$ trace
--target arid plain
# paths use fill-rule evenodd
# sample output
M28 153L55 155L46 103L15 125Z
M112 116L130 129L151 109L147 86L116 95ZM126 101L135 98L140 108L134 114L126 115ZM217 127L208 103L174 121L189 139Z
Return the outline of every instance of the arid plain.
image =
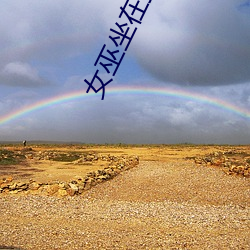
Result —
M24 147L16 145L6 145L1 147L0 166L0 249L250 249L250 146L182 145L145 145L141 146L123 145L43 145L37 144Z

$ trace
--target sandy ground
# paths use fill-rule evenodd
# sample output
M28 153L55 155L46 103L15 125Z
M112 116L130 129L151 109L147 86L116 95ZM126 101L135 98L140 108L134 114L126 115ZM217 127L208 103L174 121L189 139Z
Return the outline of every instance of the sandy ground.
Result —
M19 249L250 249L250 179L237 176L228 176L220 168L199 166L195 165L192 160L187 160L186 157L201 156L211 152L232 150L250 153L250 147L188 146L159 146L157 147L92 147L91 150L113 154L135 154L140 156L140 163L138 167L122 173L111 181L105 182L94 187L80 196L62 198L30 195L26 196L14 195L0 196L0 246L13 246ZM49 167L45 163L38 165L31 161L29 165L30 169L39 168L44 171L37 172L30 170L33 179L42 178L50 171L54 178L70 178L81 170L79 166L63 165L64 169L58 168L58 163L50 163ZM70 171L62 177L62 172L68 166ZM52 150L69 150L68 148L57 147ZM89 149L70 148L70 150L89 150ZM35 150L44 150L44 148L35 148ZM73 166L75 172L71 173Z

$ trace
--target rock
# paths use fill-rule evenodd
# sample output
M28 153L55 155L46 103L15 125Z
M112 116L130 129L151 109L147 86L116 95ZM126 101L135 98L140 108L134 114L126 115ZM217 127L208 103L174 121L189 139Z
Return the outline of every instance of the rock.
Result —
M228 168L230 168L232 164L230 161L228 161L224 163L224 166Z
M41 184L36 182L33 182L29 184L29 189L32 190L38 190L40 188Z
M250 171L246 170L244 170L243 176L246 177L250 177Z
M79 189L77 185L72 183L69 183L69 187L76 192L78 192Z
M96 158L95 157L94 155L87 155L85 159L87 160L85 161L92 161Z
M31 179L27 182L14 182L12 177L5 178L0 181L0 193L9 193L13 194L21 192L27 194L37 190L42 194L54 195L63 196L69 195L71 196L82 193L86 190L99 183L103 182L112 178L121 172L136 166L139 162L139 158L136 156L131 157L125 156L111 156L109 155L105 157L102 156L101 159L108 159L111 165L103 169L90 172L84 177L79 176L75 176L75 178L68 183L63 182L59 183L56 182L52 183L39 183ZM36 152L31 153L27 153L27 157L31 157L37 158L37 154L39 155L39 158L44 159L48 158L53 159L54 157L58 157L62 153L54 152L43 152L36 153ZM90 153L85 157L89 161L93 161L101 158L94 153ZM248 175L248 171L244 174ZM100 165L103 167L105 165Z
M96 178L99 179L103 181L107 179L107 176L103 175L101 175Z
M2 183L0 186L1 189L8 189L9 185L9 183Z
M22 191L19 189L15 189L17 190L13 190L8 193L11 194L17 194Z
M57 196L61 196L61 197L69 195L68 194L68 193L66 189L59 189L57 194L59 195Z
M70 188L69 187L66 191L68 195L73 196L74 196L76 192L74 192L76 191Z
M17 194L22 190L13 190L8 193L12 194Z
M84 184L79 184L78 188L78 190L79 188L78 193L81 194L84 192Z
M93 187L93 183L96 181L92 178L89 178L88 180L84 182L84 190L87 190L91 188L92 185Z
M238 166L236 172L239 174L243 174L244 172L244 166Z
M212 160L212 159L209 155L208 157L204 157L204 159L207 163L210 162L211 164Z
M96 177L96 172L90 172L88 173L87 173L86 177L92 177L92 178Z
M32 151L34 150L30 147L26 147L22 149L21 152L25 152Z
M58 184L59 185L59 189L64 189L64 190L68 188L68 185L66 183L63 182Z
M9 185L9 189L11 190L15 190L17 187L17 183L13 183L12 185Z
M85 179L81 176L77 176L73 177L78 181L76 182L81 182Z
M200 158L195 158L195 163L198 164L202 164L203 162L204 161Z
M206 163L207 166L211 165L213 166L217 166L223 168L222 170L227 174L232 175L240 175L246 177L250 176L249 175L249 171L247 171L249 167L248 164L248 158L244 156L248 155L244 152L226 151L228 152L215 152L203 157L196 157L195 159L195 163L198 164Z
M6 178L6 182L12 182L13 180L13 178L14 177L10 176Z
M52 195L56 193L56 191L57 193L59 189L59 185L57 184L52 184L48 185L47 189L47 193L50 195Z
M16 184L18 186L15 188L25 190L28 188L28 184L24 182L20 182Z
M33 159L33 154L27 154L25 155L26 159Z
M220 152L214 152L214 156L217 157L220 155Z

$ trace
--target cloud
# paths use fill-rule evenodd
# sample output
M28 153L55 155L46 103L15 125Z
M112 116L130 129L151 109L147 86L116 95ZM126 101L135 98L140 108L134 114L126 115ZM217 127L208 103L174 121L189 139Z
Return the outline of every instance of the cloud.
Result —
M185 142L200 143L230 143L234 144L241 143L245 144L249 143L250 135L250 125L249 120L225 109L190 99L178 97L129 94L124 91L102 101L98 95L81 99L73 100L48 107L24 115L0 127L0 134L3 141L6 138L34 140L36 139L47 140L55 140L76 141L100 143L181 143ZM233 104L235 99L241 99L243 92L237 87L230 86L230 90L226 91L226 86L222 86L207 90L207 96L212 96L216 98L220 97L225 100L230 100ZM34 100L25 100L27 104L23 104L20 92L20 98L15 101L20 101L19 107L34 103ZM6 132L11 126L11 135ZM193 87L193 91L198 92L198 88ZM2 110L2 115L6 114L6 111ZM20 125L23 129L20 133ZM203 88L200 93L204 92ZM245 89L248 88L246 84Z
M32 67L28 64L26 63L16 62L12 62L5 65L5 66L0 73L0 84L11 86L32 87L36 87L41 86L47 84L47 82L41 78L38 74L37 70Z
M250 15L244 12L238 8L240 2L244 3L244 1L226 0L219 0L215 3L209 0L194 1L186 0L178 1L170 0L168 1L162 0L152 3L143 23L140 27L133 42L135 44L133 50L142 66L157 78L166 82L170 82L188 85L220 85L246 82L250 80L250 35L249 31L250 23Z
M250 78L250 41L249 28L250 24L249 1L219 0L215 4L208 0L195 1L185 0L180 1L168 0L170 1L160 0L152 2L132 42L128 52L131 56L135 57L142 67L155 77L163 81L189 85L202 85L200 86L230 84L247 82ZM17 61L27 62L32 61L41 61L49 63L74 56L81 55L101 42L105 43L108 39L110 30L119 19L120 7L124 4L123 0L115 1L84 0L86 1L74 0L70 2L62 0L35 2L31 0L17 1L2 1L0 5L1 22L0 27L1 36L0 41L0 67L4 67L6 64Z
M66 61L78 56L82 57L87 61L86 53L90 53L108 30L104 29L105 24L108 25L110 21L115 21L113 17L118 15L119 5L118 0L114 3L110 0L106 1L92 0L71 0L73 1L62 0L48 1L50 0L38 1L27 0L21 1L14 0L12 1L0 1L0 14L1 18L0 29L1 36L0 37L0 84L6 84L14 86L36 86L41 85L43 80L38 81L37 76L52 76L53 80L57 80L55 76L58 72L52 72L52 67L58 68ZM33 71L28 72L27 65L37 71L36 76ZM20 61L23 65L18 66ZM117 12L112 11L117 8ZM93 61L89 64L93 65ZM23 73L26 69L26 74Z
M73 1L62 0L48 1L50 0L38 1L27 0L21 1L14 0L12 1L1 1L0 6L1 23L0 28L1 35L0 40L0 66L3 61L7 62L16 60L20 61L33 59L54 60L63 58L66 56L76 55L88 51L98 42L104 31L104 25L110 22L115 14L112 10L116 7L119 11L118 2L113 3L111 0L106 1L92 0L71 0Z
M192 0L159 0L152 2L130 46L119 72L113 82L106 87L105 101L100 101L101 92L90 98L69 101L26 114L0 127L0 135L2 139L21 139L64 140L103 143L107 142L144 143L172 143L185 142L208 143L249 143L250 135L249 120L204 103L179 98L150 95L129 95L125 92L109 95L108 91L110 87L134 85L163 88L167 82L170 88L203 94L227 101L246 110L250 109L250 46L250 22L249 1L217 0L216 2L205 0L196 1ZM111 1L89 0L57 0L53 1L13 0L11 1L0 1L0 85L1 91L0 110L1 116L25 106L47 98L51 96L87 88L84 78L91 80L94 72L91 68L103 44L109 40L110 28L115 28L115 22L122 21L118 18L121 7L126 0ZM182 89L175 84L186 85ZM32 88L36 86L46 86L42 88Z

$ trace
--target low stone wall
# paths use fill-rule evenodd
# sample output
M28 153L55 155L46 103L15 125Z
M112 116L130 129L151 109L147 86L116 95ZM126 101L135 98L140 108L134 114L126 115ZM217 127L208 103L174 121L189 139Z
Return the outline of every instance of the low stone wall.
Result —
M16 194L20 193L29 194L33 194L31 193L50 195L65 196L69 195L72 196L81 194L85 191L98 184L111 179L118 175L121 172L127 170L136 166L139 164L139 160L138 156L109 156L102 156L102 159L106 157L110 161L109 166L101 170L90 172L84 177L78 177L74 179L69 182L62 182L58 181L49 183L40 183L32 180L28 182L18 182L14 181L11 177L0 180L0 193L7 194Z
M240 152L228 151L226 152L215 152L205 156L201 157L197 157L194 159L196 164L200 165L211 166L216 166L221 167L226 174L231 175L240 175L246 177L250 177L250 155L244 152Z

